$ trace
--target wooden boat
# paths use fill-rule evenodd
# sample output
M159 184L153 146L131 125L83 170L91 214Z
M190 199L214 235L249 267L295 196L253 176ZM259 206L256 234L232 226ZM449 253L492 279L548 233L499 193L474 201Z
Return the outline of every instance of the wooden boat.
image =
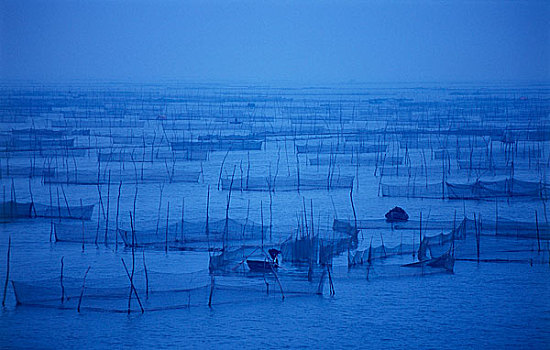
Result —
M401 208L396 206L387 213L385 215L387 221L390 222L404 222L408 220L409 218L408 214Z
M251 259L247 259L246 262L251 272L257 272L270 273L275 271L279 267L277 255L281 253L278 249L272 248L268 250L269 257L272 259L257 260Z
M270 273L274 270L278 268L278 264L272 261L262 260L255 260L247 259L246 262L251 272L264 272Z

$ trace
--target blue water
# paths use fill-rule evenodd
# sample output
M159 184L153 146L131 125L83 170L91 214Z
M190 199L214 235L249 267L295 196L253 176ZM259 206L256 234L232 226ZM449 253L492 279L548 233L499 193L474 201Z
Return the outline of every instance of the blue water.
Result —
M16 305L11 285L8 289L7 305L0 313L0 347L11 348L233 348L343 348L430 349L480 348L489 349L516 348L550 349L550 264L506 263L481 263L456 261L454 273L415 277L368 279L359 273L349 274L338 268L334 273L335 295L291 297L285 299L245 300L236 303L132 314L52 309ZM31 219L0 225L0 277L3 284L8 236L12 237L10 280L31 281L59 276L60 258L64 257L66 275L80 278L90 265L90 279L124 274L120 258L131 261L130 250L87 244L83 253L79 244L49 242L50 219ZM547 222L545 203L538 199L503 199L497 204L493 201L459 201L378 197L379 178L374 176L374 166L356 167L343 165L336 170L343 175L357 175L353 194L358 219L379 219L396 204L405 208L412 220L418 220L421 212L428 227L430 221L450 221L457 212L457 217L480 215L487 219L494 219L496 206L501 217L532 223L537 209L540 222ZM348 190L315 190L300 192L274 192L271 198L267 192L236 192L232 194L230 212L231 219L244 220L250 204L249 218L257 223L261 221L260 205L263 205L265 223L270 219L267 209L271 199L276 244L286 238L296 227L303 203L313 203L317 229L330 230L333 218L353 220ZM161 206L160 227L164 225L167 203L170 202L172 222L180 219L182 198L185 198L185 220L200 221L205 217L207 184L211 189L210 214L212 218L224 218L228 191L218 191L216 187L224 152L216 152L205 162L177 162L178 169L196 170L202 166L203 174L197 184L182 183L165 185ZM292 107L319 106L326 99L338 106L344 96L344 115L351 116L353 100L357 103L356 115L368 115L379 110L363 100L367 97L412 97L420 101L431 99L467 104L459 97L451 97L448 91L435 89L427 92L413 90L395 91L390 89L364 95L321 93L303 96L298 92L278 91ZM296 163L292 142L288 141L290 156L286 159L283 141L270 138L262 151L250 152L251 176L274 174L280 151L280 177L295 173ZM208 267L208 254L203 252L146 251L147 263L151 270L174 273L202 271ZM136 213L137 229L156 228L160 186L156 184L139 185ZM69 203L76 206L81 198L85 204L99 202L96 186L64 186ZM121 227L129 228L129 212L133 205L135 186L124 184L121 199ZM400 233L384 230L368 230L360 234L362 246L383 234L386 244L400 244ZM229 152L222 175L230 177L232 168L248 161L248 152ZM49 187L34 179L31 183L35 202L49 204ZM14 182L18 201L30 201L28 178L16 178ZM306 166L307 156L300 155L301 171L326 179L327 167ZM94 149L88 158L77 159L79 170L97 171ZM290 112L271 100L261 113L279 115ZM111 188L110 209L111 226L114 221L117 188L114 184ZM12 165L27 166L30 159L11 159ZM548 178L533 169L523 169L523 174ZM164 173L166 164L156 162L151 168ZM2 177L1 183L9 196L10 180ZM354 125L359 128L379 127L377 122ZM420 165L418 154L411 150L414 166ZM441 181L440 174L428 174L430 181ZM96 224L99 213L97 204L91 222ZM185 109L180 105L170 110L176 115ZM206 104L195 108L211 111L212 107ZM102 195L105 204L107 187L102 185ZM548 141L542 146L548 160ZM409 232L405 239L410 240L418 234ZM396 106L397 102L388 99L385 104ZM480 120L474 112L468 120ZM224 125L232 132L240 127ZM218 124L205 132L217 132ZM534 89L533 96L541 96L542 92ZM492 93L510 97L496 89ZM88 145L88 137L77 141ZM429 164L436 167L441 164L436 160ZM548 110L548 105L543 103L540 110ZM399 113L410 113L406 106ZM3 132L13 126L4 124ZM388 182L402 180L389 177ZM117 162L110 168L120 169ZM154 130L144 129L147 135Z
M550 339L550 307L549 266L462 263L458 265L454 275L440 275L423 278L407 278L378 281L358 281L337 283L335 297L306 297L216 306L211 309L204 307L130 315L105 313L66 311L25 307L11 308L2 312L0 340L7 347L70 348L142 347L149 348L365 348L373 347L426 349L479 348L546 348Z

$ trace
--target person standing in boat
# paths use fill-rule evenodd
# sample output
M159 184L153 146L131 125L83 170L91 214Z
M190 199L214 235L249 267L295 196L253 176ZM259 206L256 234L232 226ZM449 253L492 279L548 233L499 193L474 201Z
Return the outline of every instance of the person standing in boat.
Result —
M273 249L269 249L268 252L271 258L272 258L273 264L274 267L278 267L279 265L278 255L280 254L280 251L276 249L272 248Z

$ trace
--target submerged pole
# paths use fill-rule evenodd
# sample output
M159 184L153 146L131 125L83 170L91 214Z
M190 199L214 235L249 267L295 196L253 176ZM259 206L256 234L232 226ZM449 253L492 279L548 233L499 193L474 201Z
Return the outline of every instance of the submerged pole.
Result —
M261 200L260 204L261 218L261 245L263 251L264 243L264 230L263 213L263 203Z
M104 238L104 244L107 245L108 241L108 233L109 221L110 201L110 197L111 177L111 170L109 170L108 174L108 178L107 197L107 201L106 218L106 222ZM80 209L83 210L83 208Z
M354 217L354 224L355 232L357 232L357 218L354 204L353 199L353 184L350 189L350 200Z
M3 293L2 305L4 308L5 304L6 296L8 283L9 279L10 263L11 242L11 236L10 234L8 241L7 259L6 270L6 276Z
M121 260L125 269L126 274L130 281L131 287L130 291L130 295L128 303L128 309L127 311L129 315L131 311L130 305L131 307L131 300L132 292L135 293L136 297L142 313L144 313L144 309L134 284L133 281L133 276L131 276L125 263L123 258L121 258ZM133 270L132 273L133 275Z
M275 270L271 264L269 264L270 267L272 271L280 289L280 290L282 297L283 302L285 298L285 297L283 288L281 283Z
M163 182L160 186L160 195L158 208L157 213L157 219L155 235L158 235L159 226L161 209L162 200L163 194L164 184Z
M83 278L83 282L80 295L79 298L79 300L77 308L77 312L80 313L81 303L83 298L85 287L86 278L89 271L91 267L92 266L89 266L86 271Z
M184 230L183 232L184 227L183 220L185 213L185 197L183 197L181 201L181 241L183 244L183 236ZM177 236L177 231L176 234Z
M214 276L211 276L211 283L209 296L208 305L211 309L213 293L215 286L215 281Z
M208 185L207 188L207 197L206 210L206 214L205 231L208 243L208 247L209 257L210 255L211 247L210 243L209 232L209 209L210 189L210 185Z
M420 213L420 219L419 234L419 242L422 243L422 210Z
M117 203L116 215L115 222L116 220L115 238L115 250L118 250L118 241L119 221L119 215L120 199L122 183L122 179L119 184L118 190Z
M145 257L145 248L143 251L143 261L145 277L146 285L146 299L148 299L149 293L149 287L148 272Z
M536 210L535 211L535 223L537 226L537 237L538 251L540 254L540 241L539 224L539 216Z
M61 260L60 280L61 290L61 303L64 303L64 294L65 294L63 281L64 263L64 257L62 257Z
M82 225L82 252L84 252L85 248L85 226L83 218L81 221ZM82 208L82 199L80 199L80 202ZM99 213L98 214L99 216ZM57 238L56 239L57 241ZM97 244L97 241L96 242Z
M222 237L223 250L225 250L227 241L228 241L228 230L229 216L229 212L231 197L234 178L236 167L235 165L234 167L231 179L228 196L225 215L225 220L223 238Z
M334 296L335 294L334 286L333 283L331 275L330 267L331 266L327 265L327 269L329 281L330 291L330 295Z
M167 214L166 221L165 238L165 253L168 253L168 240L169 222L170 202L169 201L167 204Z
M480 257L480 241L478 229L478 223L475 212L474 214L474 218L476 243L477 262L479 263Z
M53 217L53 208L52 195L51 184L50 182L49 189L49 198L51 214L52 214L50 220L50 233L49 240L51 243L54 230ZM5 197L5 192L4 194ZM5 191L5 187L4 190ZM4 201L5 203L5 200Z

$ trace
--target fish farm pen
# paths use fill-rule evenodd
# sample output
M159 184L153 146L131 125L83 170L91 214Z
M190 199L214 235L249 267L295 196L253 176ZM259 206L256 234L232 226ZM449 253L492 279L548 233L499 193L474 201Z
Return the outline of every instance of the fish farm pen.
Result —
M0 178L2 186L0 250L3 305L16 311L40 308L59 309L70 316L79 313L163 313L173 309L206 310L253 303L257 305L283 305L299 297L304 304L353 296L406 282L408 289L431 280L452 287L458 280L481 284L496 269L510 275L534 271L550 281L550 225L547 205L550 193L550 93L543 87L508 87L388 88L376 87L291 89L252 87L140 86L115 84L59 86L55 85L1 86L0 91Z

